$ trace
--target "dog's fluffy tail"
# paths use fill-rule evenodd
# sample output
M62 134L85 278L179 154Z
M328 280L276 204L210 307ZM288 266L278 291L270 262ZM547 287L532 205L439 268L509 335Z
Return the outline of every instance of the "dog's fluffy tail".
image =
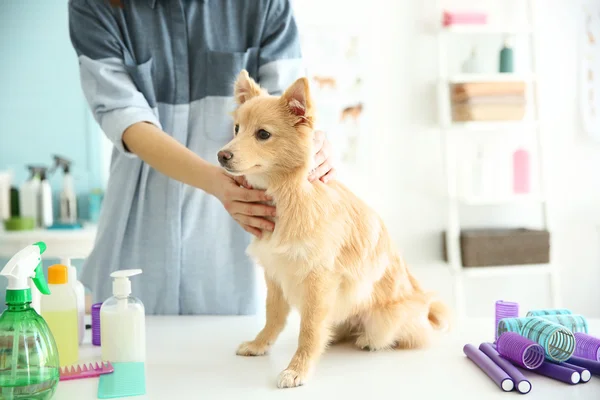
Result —
M436 330L444 332L448 332L451 327L451 322L452 318L450 309L443 303L436 298L432 298L429 307L428 320L432 327Z
M427 317L429 322L434 329L439 331L446 332L450 330L451 326L452 315L451 310L432 293L425 293L416 279L409 271L408 273L408 277L414 290L425 296L426 300L429 305L429 309Z

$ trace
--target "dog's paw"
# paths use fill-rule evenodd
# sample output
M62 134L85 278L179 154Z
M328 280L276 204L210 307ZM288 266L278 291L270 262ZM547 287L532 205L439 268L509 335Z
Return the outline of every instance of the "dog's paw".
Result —
M277 384L278 388L291 388L301 386L304 384L305 378L302 374L290 369L286 369L280 373Z
M269 346L267 345L258 344L254 341L248 341L250 342L245 342L240 345L237 350L235 354L242 356L261 356L266 354L269 350Z
M357 337L355 344L357 347L363 350L371 350L371 344L367 336L363 334Z
M391 348L393 344L387 343L378 343L365 335L362 334L357 337L355 344L358 347L363 350L374 351L385 350Z

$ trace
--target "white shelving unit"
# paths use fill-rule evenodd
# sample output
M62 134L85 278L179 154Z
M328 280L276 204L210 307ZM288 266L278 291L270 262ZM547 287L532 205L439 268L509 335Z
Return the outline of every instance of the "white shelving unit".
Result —
M443 153L447 183L448 213L446 241L447 257L453 278L457 315L461 317L466 317L466 299L464 284L466 278L484 279L498 277L529 277L540 275L548 277L550 294L553 308L560 306L558 266L552 263L541 265L519 265L467 268L462 267L460 244L461 223L459 213L459 206L470 206L530 204L538 204L542 209L543 226L550 232L548 216L548 202L545 193L546 185L543 164L543 136L540 132L538 95L536 81L536 42L533 0L526 0L528 26L511 27L491 26L458 26L444 27L439 24L438 51L439 61L438 100L439 120L441 132ZM476 198L463 197L457 188L457 150L452 147L453 135L462 132L478 132L483 135L487 131L504 131L516 129L535 135L538 169L539 192L528 195L510 195L506 197ZM531 60L531 71L507 74L503 73L489 74L461 74L453 75L448 73L448 37L468 37L468 35L518 35L528 37ZM451 117L450 88L452 84L466 82L509 82L512 81L525 81L527 85L526 96L526 105L533 108L524 121L496 122L475 122L453 123ZM442 0L438 0L438 16L443 13Z

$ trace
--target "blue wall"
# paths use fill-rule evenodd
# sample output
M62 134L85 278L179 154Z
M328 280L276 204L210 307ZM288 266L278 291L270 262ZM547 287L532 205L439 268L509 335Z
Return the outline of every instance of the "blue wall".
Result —
M11 169L14 174L14 183L18 186L29 176L24 166L31 163L51 166L53 161L52 154L60 154L74 161L72 172L79 197L79 212L81 217L87 218L87 194L91 189L102 186L102 159L101 132L92 117L80 87L77 57L70 43L68 27L67 0L0 0L0 170ZM61 173L57 172L51 179L56 199L61 186ZM4 308L2 304L6 283L3 278L0 282L0 309ZM45 269L59 260L44 260ZM73 264L80 267L81 261L76 259ZM0 268L9 260L0 260Z
M87 217L86 196L90 189L101 186L101 134L89 111L80 87L77 57L70 43L68 27L67 0L0 0L0 170L12 169L14 173L14 184L21 185L28 175L25 165L29 163L52 165L52 154L61 154L74 161L72 172L80 199L79 213L83 217ZM61 173L57 172L51 179L56 196L61 186Z

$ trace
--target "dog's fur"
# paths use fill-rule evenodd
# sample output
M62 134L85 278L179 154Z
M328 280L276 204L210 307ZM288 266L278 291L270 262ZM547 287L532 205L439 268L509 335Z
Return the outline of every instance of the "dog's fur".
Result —
M281 97L268 95L251 79L246 71L242 71L235 84L235 96L238 106L233 115L239 133L222 150L234 155L229 161L222 161L222 165L231 175L244 176L252 187L264 189L274 200L277 210L274 230L254 239L247 251L264 269L267 287L266 324L254 340L241 344L236 354L247 356L264 355L283 329L291 306L299 310L301 321L298 348L289 365L278 377L278 387L295 387L303 384L328 343L352 339L359 348L374 350L393 348L414 348L427 346L435 330L444 330L449 327L449 310L431 294L424 292L395 249L384 224L380 217L338 181L309 183L307 176L313 165L313 134L314 114L307 78L298 79ZM259 140L257 133L261 128L272 134L267 140Z

